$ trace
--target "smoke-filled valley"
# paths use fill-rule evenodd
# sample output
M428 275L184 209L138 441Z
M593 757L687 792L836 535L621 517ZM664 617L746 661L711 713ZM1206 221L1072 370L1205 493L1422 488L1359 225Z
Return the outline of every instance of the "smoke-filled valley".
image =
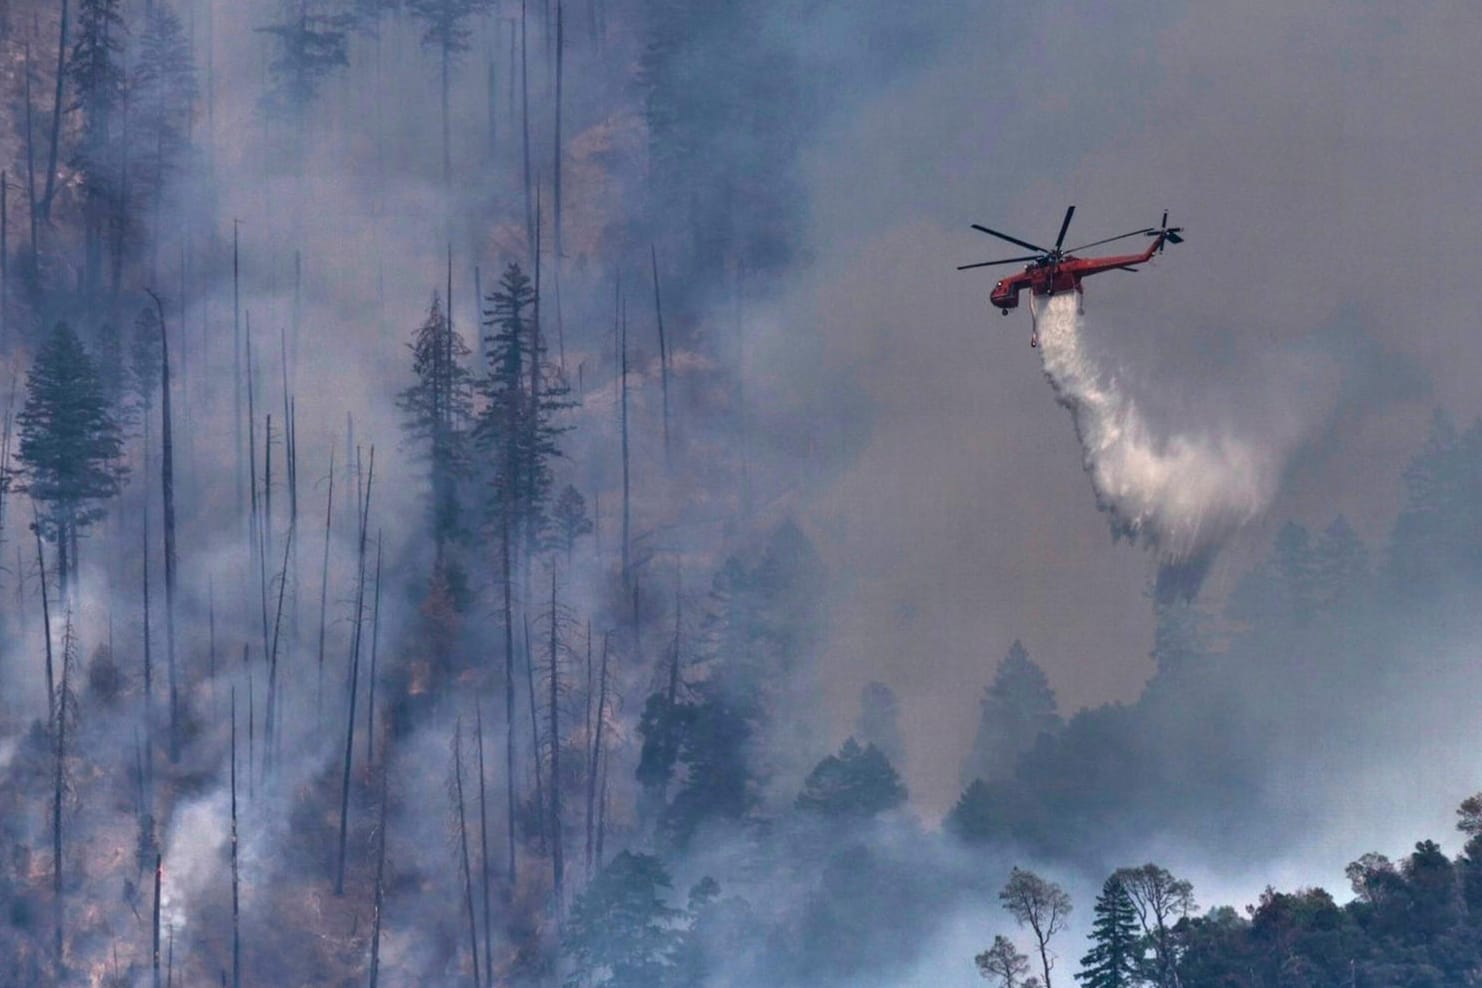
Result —
M1204 283L1248 200L1221 201L1210 163L1135 179L1108 158L1182 146L1160 121L1061 99L1102 70L1128 85L1189 78L1190 32L1232 33L1188 10L1125 63L1095 55L1099 38L1134 44L1142 23L1054 6L1043 18L919 5L569 0L12 0L0 6L0 832L0 985L942 986L1456 985L1482 977L1482 804L1473 801L1482 516L1482 410L1452 377L1480 357L1462 346L1437 356L1388 326L1393 311L1325 272L1270 282L1268 312ZM1028 147L1104 220L1157 194L1188 197L1189 242L1125 285L1092 282L1083 319L1069 296L1037 301L1043 365L987 306L982 283L947 279L969 214L1064 197ZM1185 120L1224 88L1155 86L1147 110L1194 92ZM1314 191L1286 175L1259 190L1277 212ZM1264 107L1289 92L1227 77L1207 70ZM1394 25L1364 23L1348 44L1380 52ZM1392 167L1352 165L1344 182L1386 188ZM976 35L1019 38L987 67ZM1316 61L1319 94L1352 67ZM1469 287L1444 280L1428 296L1445 308ZM1465 848L1413 844L1461 829ZM1259 125L1306 134L1304 117Z

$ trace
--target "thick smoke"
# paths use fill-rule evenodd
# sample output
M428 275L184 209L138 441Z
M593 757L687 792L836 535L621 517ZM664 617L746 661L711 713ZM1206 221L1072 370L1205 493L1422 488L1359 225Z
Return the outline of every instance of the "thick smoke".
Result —
M1036 313L1044 371L1060 403L1070 410L1099 507L1109 515L1115 534L1139 541L1159 553L1158 596L1193 596L1217 551L1234 531L1257 516L1270 502L1278 487L1280 463L1271 450L1238 435L1176 431L1160 436L1116 377L1104 371L1084 346L1076 294L1053 296Z

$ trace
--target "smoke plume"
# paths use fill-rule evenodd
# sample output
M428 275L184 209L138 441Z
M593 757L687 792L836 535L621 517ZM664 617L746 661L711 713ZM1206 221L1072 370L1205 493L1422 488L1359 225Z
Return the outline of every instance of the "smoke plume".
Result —
M1083 346L1076 295L1064 293L1040 305L1036 314L1044 370L1060 404L1070 410L1099 507L1110 516L1113 532L1153 549L1159 556L1158 597L1193 596L1220 546L1234 531L1263 511L1276 492L1280 464L1270 451L1239 436L1177 431L1159 435L1115 376L1104 371Z

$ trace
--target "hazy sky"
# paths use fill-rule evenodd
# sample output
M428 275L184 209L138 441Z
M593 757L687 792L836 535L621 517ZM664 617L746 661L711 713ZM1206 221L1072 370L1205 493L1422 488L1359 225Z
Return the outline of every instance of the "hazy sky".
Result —
M863 452L806 507L837 576L827 668L836 711L846 710L864 681L883 678L902 694L913 784L929 806L949 803L983 684L1016 636L1046 669L1065 708L1135 697L1150 670L1152 557L1129 544L1113 545L1084 473L1068 414L1055 405L1029 340L1027 312L1003 318L986 303L992 272L956 273L955 265L1017 253L967 228L977 221L1044 243L1068 204L1079 206L1069 241L1084 242L1154 223L1167 207L1188 238L1138 275L1111 272L1086 282L1086 333L1091 345L1162 429L1237 434L1278 450L1289 462L1277 503L1228 547L1204 591L1216 602L1289 517L1319 526L1344 512L1373 545L1387 530L1399 501L1401 472L1438 404L1465 421L1482 411L1475 380L1482 344L1474 316L1479 248L1469 205L1482 198L1482 126L1468 109L1482 93L1474 62L1482 25L1465 3L1419 5L1401 15L1372 4L1284 2L1230 5L1048 3L1023 14L997 5L929 4L911 50L927 52L887 83L839 84L829 125L808 152L814 264L783 307L823 336L818 362L774 372L825 389L847 380L870 396Z

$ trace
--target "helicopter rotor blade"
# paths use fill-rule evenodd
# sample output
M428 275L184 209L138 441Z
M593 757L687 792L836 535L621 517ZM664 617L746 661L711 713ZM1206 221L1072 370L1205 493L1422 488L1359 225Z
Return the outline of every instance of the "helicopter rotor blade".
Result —
M1046 249L1039 246L992 229L979 224L972 224L973 229L1031 250L1041 253L1049 253Z
M1146 228L1107 238L1079 246L1066 251L1066 253L1072 253L1119 240L1141 235L1149 235L1154 234L1158 231L1152 228Z
M1067 232L1076 208L1074 205L1070 205L1066 212L1057 238L1055 242L1055 249L1059 250L1063 244Z
M1040 255L1028 255L1024 256L993 261L981 262L959 266L958 265L957 270L966 270L984 267L1023 262L1037 259Z

